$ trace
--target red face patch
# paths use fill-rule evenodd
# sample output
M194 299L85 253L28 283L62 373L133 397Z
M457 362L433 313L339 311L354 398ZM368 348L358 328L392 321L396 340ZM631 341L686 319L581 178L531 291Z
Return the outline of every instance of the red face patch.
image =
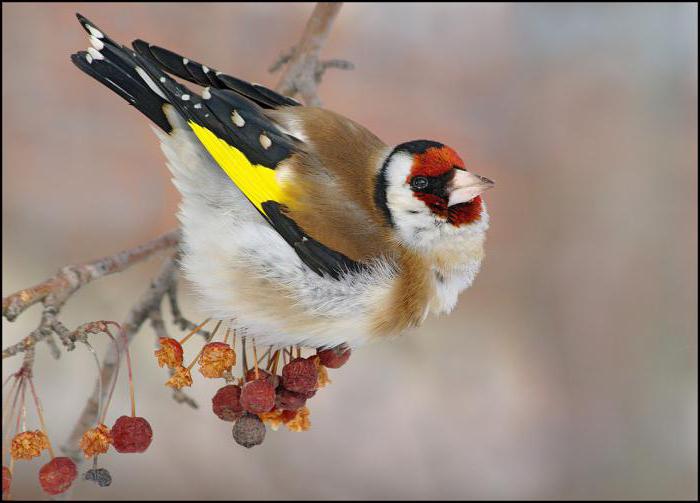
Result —
M482 211L482 201L480 195L468 202L448 207L448 194L440 195L433 193L416 191L413 195L429 207L432 213L442 218L446 218L449 223L457 227L473 223L479 219ZM414 177L418 176L431 177L441 177L456 167L457 168L465 169L463 161L455 151L448 146L432 147L422 153L414 155L414 162L407 183Z
M433 147L429 148L423 153L414 155L414 162L411 171L411 176L439 176L444 174L455 167L464 169L464 162L454 150L446 146L441 147Z

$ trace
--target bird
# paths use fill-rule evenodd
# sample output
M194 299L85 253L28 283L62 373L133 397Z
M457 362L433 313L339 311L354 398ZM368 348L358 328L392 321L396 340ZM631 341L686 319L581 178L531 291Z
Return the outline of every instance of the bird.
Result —
M364 126L331 110L302 104L259 84L250 83L138 38L129 47L118 44L88 19L77 13L91 46L70 56L78 68L122 97L150 120L181 198L177 214L181 229L180 266L204 315L242 329L259 343L278 347L294 345L311 348L358 347L369 342L393 338L421 325L429 314L439 315L451 313L461 292L471 286L481 267L489 215L482 193L494 186L494 181L470 171L456 151L441 142L421 139L388 146ZM174 78L202 87L198 93Z

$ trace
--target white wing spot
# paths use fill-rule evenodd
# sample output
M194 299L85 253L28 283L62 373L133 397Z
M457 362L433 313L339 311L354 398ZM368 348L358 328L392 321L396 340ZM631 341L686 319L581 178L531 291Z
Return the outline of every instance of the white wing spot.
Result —
M87 47L87 52L91 55L94 60L103 60L104 56L98 51L94 48L93 47L89 47L88 49Z
M239 127L243 127L245 125L245 121L241 115L239 114L237 110L234 110L231 116L232 120L235 125Z
M166 82L166 78L164 77L160 77L159 81L162 83L165 83Z
M207 100L211 98L210 87L205 87L202 92L202 98L206 100Z
M185 58L183 58L182 61L184 65L187 65L189 63L189 59Z
M272 141L264 132L260 134L259 139L261 146L265 149L267 149L272 145Z
M151 90L157 94L162 98L167 101L168 101L166 97L160 89L147 73L140 67L136 66L135 69L138 74L146 83Z
M201 103L196 103L195 105L194 103L194 108L197 109L201 109L202 107Z
M90 54L86 54L86 59L89 64L91 64L93 60L92 56Z
M104 38L104 34L101 31L94 27L86 23L85 26L88 30L90 34L99 39L100 39Z
M203 65L202 66L202 70L205 74L209 72L210 70L209 68Z
M104 43L96 37L93 35L89 35L89 40L91 44L95 49L99 51L103 49L104 47Z
M186 94L183 94L181 97L181 98L183 101L187 101L190 100L190 95Z

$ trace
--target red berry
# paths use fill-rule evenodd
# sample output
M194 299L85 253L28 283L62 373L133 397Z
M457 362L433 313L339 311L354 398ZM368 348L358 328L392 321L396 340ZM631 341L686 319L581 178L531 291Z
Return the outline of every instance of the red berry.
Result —
M56 495L65 492L70 486L77 476L77 468L74 462L69 457L55 457L41 468L39 472L39 479L42 489L47 493L51 495Z
M287 390L305 394L315 390L318 384L318 374L316 365L312 359L296 358L284 366L282 372L282 384Z
M11 483L12 478L12 474L9 469L8 467L3 466L2 469L2 491L3 495L9 491Z
M115 423L111 430L114 448L121 453L137 453L144 452L149 446L152 440L153 433L150 425L146 419L139 417L121 416Z
M331 348L321 350L317 350L317 354L320 358L320 362L324 367L335 369L339 368L345 364L351 355L351 350L346 344L341 344L341 345Z
M307 398L305 395L288 390L280 386L277 391L275 406L281 410L295 411L304 406L305 406Z
M244 384L241 391L240 401L242 408L251 413L256 414L267 412L273 408L275 403L275 388L268 380L262 379L250 381Z
M234 421L244 413L243 407L240 402L241 388L236 385L226 385L218 390L212 399L212 410L219 418L225 421Z
M276 388L279 383L279 376L275 374L272 374L262 369L258 369L258 378L267 380ZM248 381L256 380L256 376L255 369L251 367L247 372L245 376L245 380Z

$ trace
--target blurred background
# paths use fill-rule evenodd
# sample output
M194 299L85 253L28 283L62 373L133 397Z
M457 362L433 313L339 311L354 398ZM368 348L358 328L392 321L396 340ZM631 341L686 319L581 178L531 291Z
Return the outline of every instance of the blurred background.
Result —
M475 171L498 181L487 197L492 222L483 270L450 317L431 318L411 336L359 349L344 368L330 372L333 384L310 401L312 429L307 433L269 432L265 444L249 451L233 443L230 427L210 413L210 399L220 383L197 379L191 393L202 405L198 411L173 402L153 357L154 335L146 326L133 343L138 412L154 424L155 440L147 454L102 456L115 481L106 489L78 480L73 495L77 499L318 499L697 498L697 244L697 4L345 4L321 55L353 61L353 72L330 71L319 89L323 105L362 123L390 144L423 137L438 139L456 148ZM141 37L243 78L274 86L279 76L266 72L272 61L297 41L314 4L9 4L2 4L2 294L42 281L63 265L96 258L140 243L174 227L178 197L147 119L72 65L68 55L87 46L87 38L73 16L79 10L122 44ZM54 444L67 438L96 377L88 352L79 349L55 362L44 345L38 350L36 378ZM81 290L64 309L63 321L72 327L91 319L122 319L158 269L159 257ZM44 461L17 463L12 493L18 499L43 498L35 474ZM3 320L3 347L18 341L39 323L37 307L12 324ZM129 410L126 382L119 382L110 421ZM185 285L181 285L183 309L189 318L199 320ZM21 363L17 358L3 362L3 378Z

